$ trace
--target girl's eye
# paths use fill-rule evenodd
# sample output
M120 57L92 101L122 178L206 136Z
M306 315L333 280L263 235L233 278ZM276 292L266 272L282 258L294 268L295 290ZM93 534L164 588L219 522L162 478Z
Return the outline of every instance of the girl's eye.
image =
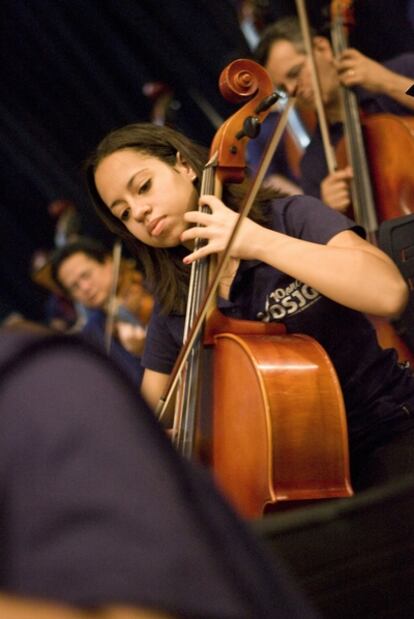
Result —
M129 210L127 207L120 215L120 220L123 221L127 221L129 218Z
M139 188L138 193L140 194L144 193L150 189L151 185L151 181L149 178L147 181L142 184Z

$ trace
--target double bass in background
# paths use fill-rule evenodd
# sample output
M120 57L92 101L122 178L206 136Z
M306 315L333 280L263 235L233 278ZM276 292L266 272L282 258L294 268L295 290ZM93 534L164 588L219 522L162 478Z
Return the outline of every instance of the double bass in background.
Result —
M347 51L348 29L353 26L351 7L352 2L338 1L331 3L331 34L333 47L336 58L342 59L341 71L346 83L341 86L341 96L344 118L346 153L348 160L358 173L354 175L352 182L352 205L355 218L365 226L369 233L375 233L382 221L414 213L414 173L410 164L414 157L414 105L409 116L409 99L406 90L411 79L402 77L399 85L400 93L397 102L405 105L407 109L400 108L405 114L378 113L376 114L360 112L357 98L351 87L358 68L358 56L354 58L352 50ZM376 79L380 81L382 75L381 71ZM372 187L371 194L368 188L369 183ZM373 67L380 67L377 62Z
M322 199L333 208L343 210L364 227L371 242L377 243L378 227L382 221L411 213L414 206L414 174L410 162L414 157L414 116L408 116L411 104L405 90L410 79L397 74L360 54L355 50L347 48L348 30L352 22L351 3L342 1L331 2L331 35L332 51L326 38L312 36L307 17L305 1L296 0L303 40L311 71L314 104L318 115L320 137L314 138L310 147L311 155L305 153L301 166L304 173L303 184L306 192L307 176L314 174L313 186L320 184ZM389 322L372 317L382 346L396 348L401 361L414 363L414 353ZM397 60L405 71L414 71L414 55ZM360 93L359 98L351 87L362 83L375 94ZM316 163L316 156L325 157L328 175L323 179L324 167ZM383 109L398 110L399 114L377 113ZM360 101L365 102L365 109L377 112L368 114L360 109ZM304 78L299 86L304 93L309 86ZM343 123L343 138L340 127L339 122ZM316 174L311 169L319 170Z
M384 221L414 213L414 173L412 163L414 159L414 108L412 116L389 114L360 114L356 96L348 86L341 86L341 92L344 115L345 138L337 147L338 163L342 168L348 161L354 170L358 171L351 180L352 214L365 228L371 241L377 244L379 227ZM353 24L351 9L351 2L337 1L331 3L331 24L332 41L336 57L346 56L348 30ZM395 347L402 362L409 361L414 368L414 352L389 322L372 317L381 345ZM352 79L354 70L352 66L344 65L343 72L349 72ZM401 86L401 99L405 102L406 83Z

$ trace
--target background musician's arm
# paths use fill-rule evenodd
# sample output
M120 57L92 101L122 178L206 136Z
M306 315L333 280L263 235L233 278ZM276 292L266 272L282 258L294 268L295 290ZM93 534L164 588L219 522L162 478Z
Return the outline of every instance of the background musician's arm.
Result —
M405 93L411 85L414 78L404 76L393 71L389 68L364 55L354 48L348 48L341 55L337 63L337 67L341 83L348 87L358 86L362 86L367 90L374 93L388 96L407 108L407 115L410 111L414 111L414 99Z

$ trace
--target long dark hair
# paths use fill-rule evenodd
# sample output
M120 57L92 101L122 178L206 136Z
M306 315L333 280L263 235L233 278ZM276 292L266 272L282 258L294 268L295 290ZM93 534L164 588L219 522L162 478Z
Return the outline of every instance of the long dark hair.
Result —
M160 126L149 123L140 123L127 125L111 132L102 140L85 164L87 188L96 212L108 228L116 235L122 238L129 249L137 259L145 275L147 285L154 294L165 312L183 313L186 305L189 274L189 267L182 263L183 247L179 246L167 249L150 247L135 238L118 218L114 216L102 200L95 185L95 172L102 159L119 150L131 149L157 158L171 166L175 166L177 153L188 163L197 175L195 186L198 191L203 170L208 157L208 150L167 126ZM270 200L280 195L273 190L261 190L250 214L250 219L267 226ZM246 182L240 185L230 184L223 186L223 200L227 206L237 212L246 192Z

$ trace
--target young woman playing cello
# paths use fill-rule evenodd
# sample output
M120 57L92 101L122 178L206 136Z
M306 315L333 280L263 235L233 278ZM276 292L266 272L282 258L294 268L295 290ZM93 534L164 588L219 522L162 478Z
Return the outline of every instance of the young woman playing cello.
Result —
M365 313L395 317L404 309L408 296L407 286L393 262L381 251L364 240L364 231L350 219L308 196L281 197L271 189L262 189L233 246L229 266L221 281L219 307L232 317L269 322L283 322L289 332L309 334L325 348L336 369L345 399L350 446L352 481L355 490L364 489L414 471L414 379L411 369L398 364L395 351L381 349ZM130 125L114 131L105 137L87 163L87 182L94 206L106 225L132 248L140 262L158 302L149 326L143 362L145 370L142 388L144 397L154 408L163 392L181 345L190 264L194 261L223 251L237 219L236 212L242 200L244 187L230 184L224 187L222 200L210 195L199 195L199 179L208 154L184 136L169 128L144 123ZM210 207L211 213L197 212L198 201ZM208 241L194 252L195 237Z

